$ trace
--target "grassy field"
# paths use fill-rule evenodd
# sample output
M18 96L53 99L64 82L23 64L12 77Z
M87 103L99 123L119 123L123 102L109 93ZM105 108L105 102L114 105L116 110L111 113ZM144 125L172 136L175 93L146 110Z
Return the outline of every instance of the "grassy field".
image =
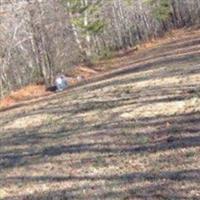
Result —
M179 200L188 199L200 199L200 66L200 31L183 35L180 39L168 41L163 44L122 57L103 61L96 69L102 70L103 74L79 86L71 88L63 92L10 108L0 112L0 199L25 200L44 199L48 200L81 199L118 199L127 200L144 199L151 200L160 199ZM112 71L107 72L108 68Z

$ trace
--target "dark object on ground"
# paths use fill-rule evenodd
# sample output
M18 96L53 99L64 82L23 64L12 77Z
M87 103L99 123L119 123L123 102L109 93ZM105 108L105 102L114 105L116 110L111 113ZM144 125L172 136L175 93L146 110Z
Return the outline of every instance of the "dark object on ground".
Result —
M54 92L58 91L62 91L66 89L68 85L67 78L63 75L59 75L55 80L55 85L47 87L46 90L47 91Z
M176 140L178 139L172 136L170 136L167 138L167 142L170 143L175 141Z
M57 88L54 84L54 86L47 87L46 90L47 91L54 92L58 89Z

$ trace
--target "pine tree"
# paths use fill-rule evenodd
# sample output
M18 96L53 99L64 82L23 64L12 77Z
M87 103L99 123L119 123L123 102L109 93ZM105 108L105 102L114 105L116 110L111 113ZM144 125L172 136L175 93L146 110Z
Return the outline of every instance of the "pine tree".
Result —
M84 60L87 56L88 59L91 55L91 48L90 50L91 42L91 37L103 31L104 25L105 27L104 21L100 19L101 5L101 0L92 1L86 0L63 0L64 3L67 4L67 10L69 14L70 12L71 18L71 23L73 27L73 31L76 36L76 40L83 55L84 55Z
M149 0L149 4L153 7L153 14L158 21L164 21L168 19L171 13L171 0Z

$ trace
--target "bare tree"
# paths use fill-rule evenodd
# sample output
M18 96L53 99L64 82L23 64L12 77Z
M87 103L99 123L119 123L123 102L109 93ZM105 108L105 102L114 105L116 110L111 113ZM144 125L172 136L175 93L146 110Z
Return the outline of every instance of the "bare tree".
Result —
M200 0L96 0L0 0L0 11L0 93L1 97L12 90L34 82L43 81L47 86L51 85L57 72L64 71L81 62L85 62L90 63L91 59L108 55L110 51L133 47L142 41L161 36L167 31L173 28L178 28L186 26L199 26L200 22Z

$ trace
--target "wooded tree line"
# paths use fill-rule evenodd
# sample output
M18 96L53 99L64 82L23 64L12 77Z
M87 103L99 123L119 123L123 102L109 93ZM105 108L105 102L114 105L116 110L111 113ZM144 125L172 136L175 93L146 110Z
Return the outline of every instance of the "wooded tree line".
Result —
M46 85L52 84L55 74L63 70L65 71L81 62L90 64L96 59L103 57L109 56L110 52L133 47L142 41L148 41L149 39L162 36L166 32L173 28L187 27L200 24L200 0L5 0L1 0L0 11L0 92L2 97L9 91L34 82L44 81Z

